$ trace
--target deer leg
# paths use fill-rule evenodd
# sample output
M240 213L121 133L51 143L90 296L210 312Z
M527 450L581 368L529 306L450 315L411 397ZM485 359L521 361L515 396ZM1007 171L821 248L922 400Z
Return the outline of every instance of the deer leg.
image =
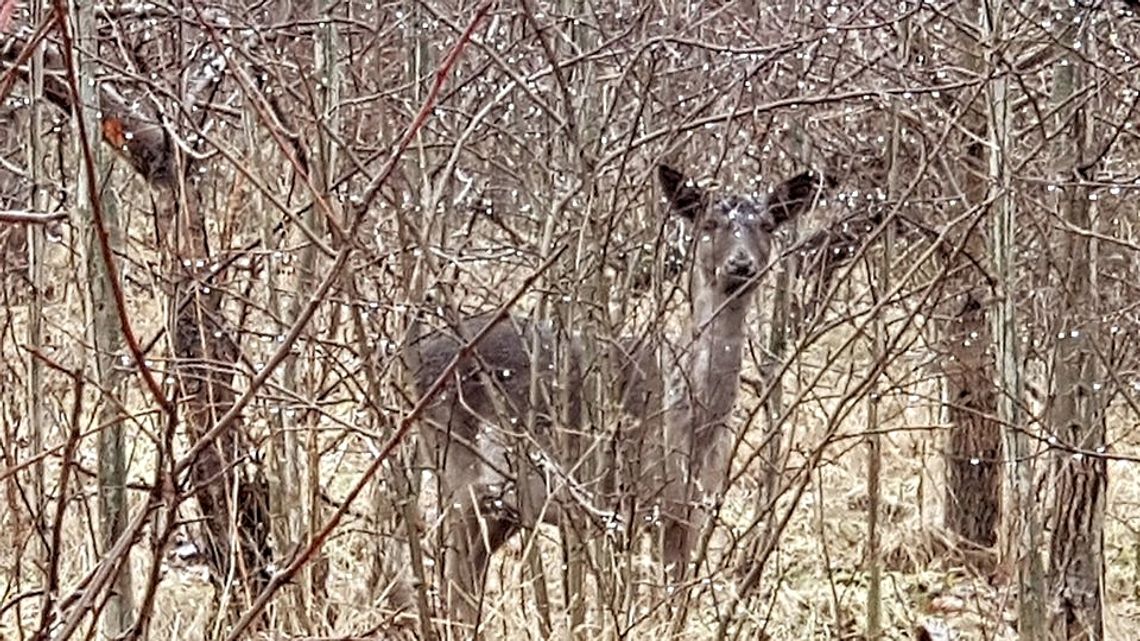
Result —
M689 518L692 511L689 501L690 494L688 484L681 480L675 480L668 483L665 489L661 510L660 545L661 559L665 569L665 578L669 584L676 587L684 581L690 559L693 536Z
M666 570L666 575L670 585L677 585L683 582L685 578L685 572L691 556L691 534L689 524L682 519L670 516L663 519L662 532L662 560Z
M473 498L460 503L459 513L450 529L447 559L447 584L446 589L448 612L453 624L457 623L466 626L476 626L478 622L486 573L491 557L518 529L517 516L503 507L502 502L495 497L485 496L480 499Z
M666 442L662 454L662 464L659 471L663 484L661 498L661 559L666 569L666 580L675 588L679 587L685 579L690 561L693 536L691 520L693 490L690 472L690 445L686 436L673 434Z

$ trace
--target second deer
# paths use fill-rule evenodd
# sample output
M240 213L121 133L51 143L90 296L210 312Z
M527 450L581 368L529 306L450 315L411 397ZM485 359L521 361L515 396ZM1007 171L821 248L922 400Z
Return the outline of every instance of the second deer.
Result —
M585 373L597 366L586 361L580 342L554 331L550 324L510 316L488 330L428 408L421 429L421 452L434 461L439 477L440 504L446 509L445 600L451 617L470 623L477 620L485 575L491 555L516 532L569 517L599 519L613 523L619 514L652 515L661 520L661 555L673 581L683 580L695 543L709 516L700 501L718 489L728 470L735 437L729 420L739 387L747 310L770 256L772 236L778 226L808 209L831 179L808 171L785 181L758 197L712 194L667 165L659 165L656 173L672 214L686 218L693 228L689 285L691 304L687 349L676 355L654 344L627 339L605 352L615 373L623 410L636 419L637 426L624 432L618 461L643 460L642 470L619 484L632 492L633 509L607 511L598 498L614 470L595 470L595 477L584 478L580 447L567 448L566 432L581 434L591 399ZM413 336L406 357L417 393L422 394L446 369L464 345L493 319L490 315L467 317L450 328Z

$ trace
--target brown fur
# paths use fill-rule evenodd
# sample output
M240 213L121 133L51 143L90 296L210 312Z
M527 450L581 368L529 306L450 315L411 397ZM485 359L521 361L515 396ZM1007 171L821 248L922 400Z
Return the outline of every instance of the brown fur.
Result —
M510 316L487 333L428 410L421 433L422 453L438 467L441 505L445 507L447 600L450 615L469 623L477 618L484 575L491 554L519 529L557 521L565 513L594 520L601 528L614 527L623 516L661 520L663 561L676 582L684 578L696 538L708 517L701 501L717 492L728 470L734 435L728 424L738 387L748 304L769 257L771 232L778 224L802 212L815 196L821 180L805 173L781 184L764 200L731 196L716 202L676 171L662 165L657 174L673 212L690 220L694 228L693 265L690 287L693 311L685 350L675 355L650 342L624 338L604 351L624 412L637 419L609 449L613 454L598 480L576 473L593 434L583 422L583 403L598 396L593 388L597 378L583 374L597 363L586 363L581 341L555 334L550 325ZM493 315L464 318L453 328L414 338L407 354L417 393L423 393L444 371L464 343L477 334ZM531 404L531 363L535 363L535 403ZM572 456L565 449L576 440L578 453Z

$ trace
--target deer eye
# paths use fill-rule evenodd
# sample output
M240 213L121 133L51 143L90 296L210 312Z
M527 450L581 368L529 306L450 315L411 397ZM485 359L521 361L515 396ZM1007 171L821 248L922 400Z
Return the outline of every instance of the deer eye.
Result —
M716 217L709 216L711 217L707 217L702 221L701 226L702 231L708 232L712 232L717 230L719 226L720 222Z

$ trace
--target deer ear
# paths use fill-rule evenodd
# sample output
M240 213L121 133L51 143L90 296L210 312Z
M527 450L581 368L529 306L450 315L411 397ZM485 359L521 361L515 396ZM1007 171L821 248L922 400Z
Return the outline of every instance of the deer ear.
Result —
M664 193L669 203L672 212L690 220L696 218L704 202L704 192L680 172L664 164L659 164L657 168L658 178Z
M808 171L795 176L777 185L769 195L768 210L775 227L798 216L808 209L821 194L822 190L834 188L839 182L832 176L812 171Z

